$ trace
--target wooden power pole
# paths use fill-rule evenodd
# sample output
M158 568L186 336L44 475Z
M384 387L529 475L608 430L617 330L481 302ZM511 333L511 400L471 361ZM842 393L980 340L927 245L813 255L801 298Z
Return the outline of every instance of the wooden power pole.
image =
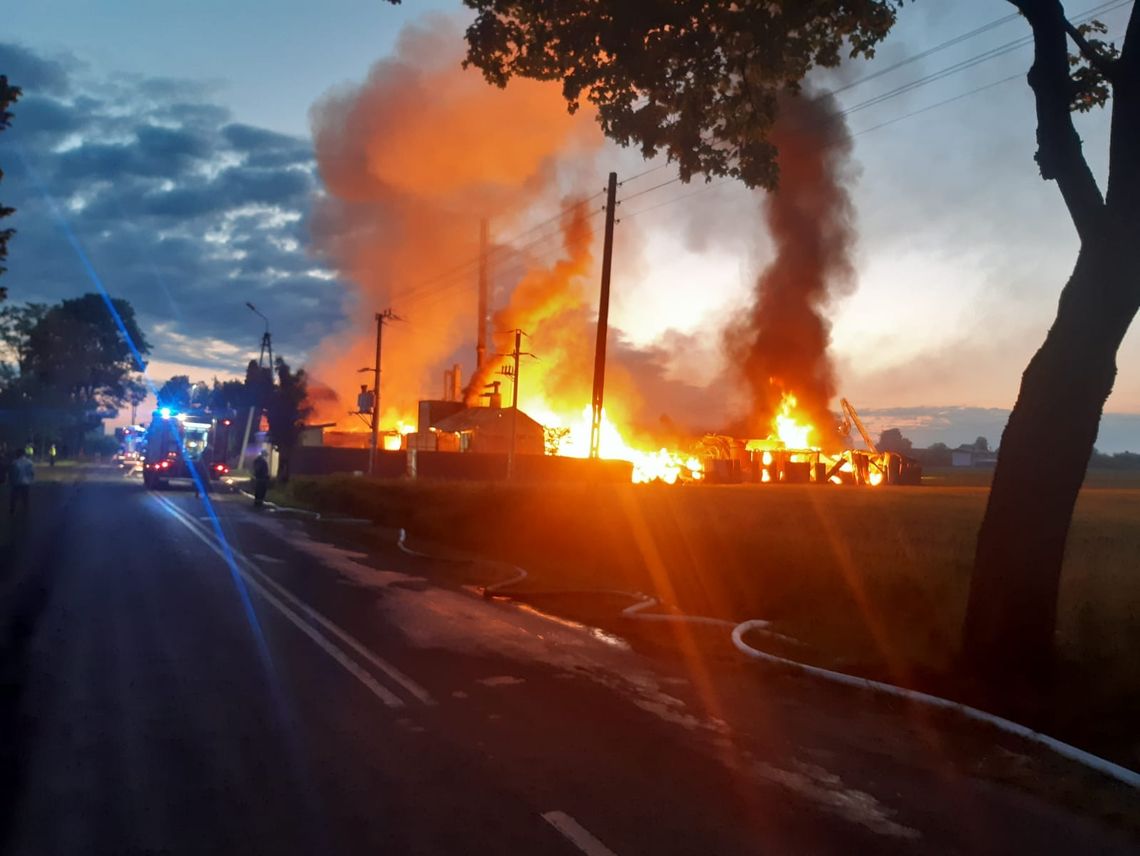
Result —
M478 279L478 317L477 340L477 369L482 367L486 357L486 336L488 323L489 299L488 260L488 222L486 218L481 218L480 225L479 260Z
M391 320L402 320L389 308L383 312L375 314L376 328L376 343L374 368L373 405L371 423L371 436L368 471L370 476L374 475L377 450L378 434L380 415L380 389L381 367L382 331L385 322Z
M610 284L616 202L617 176L615 172L610 172L608 182L601 280L601 288L598 317L593 386L591 432L589 457L597 459L600 453L601 427L604 398L605 367L608 332L608 317L610 298Z

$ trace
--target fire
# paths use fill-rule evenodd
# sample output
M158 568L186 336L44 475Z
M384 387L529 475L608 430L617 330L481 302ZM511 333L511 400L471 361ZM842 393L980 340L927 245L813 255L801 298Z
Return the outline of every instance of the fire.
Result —
M637 484L658 481L673 485L680 480L699 480L703 473L703 465L697 457L661 447L655 450L634 448L626 440L603 409L599 445L599 456L604 459L630 461L633 465L633 482ZM588 458L592 418L592 409L588 406L570 418L560 415L544 403L534 402L527 412L549 429L555 429L560 433L555 454L568 457Z
M796 395L785 392L782 397L779 409L774 418L775 434L786 447L792 449L805 449L814 448L809 441L809 437L815 431L810 424L801 423L794 414L797 404Z

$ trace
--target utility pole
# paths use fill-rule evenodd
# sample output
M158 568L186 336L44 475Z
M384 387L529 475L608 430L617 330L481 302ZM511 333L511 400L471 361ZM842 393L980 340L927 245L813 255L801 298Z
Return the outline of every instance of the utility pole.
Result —
M265 321L265 329L260 343L261 347L258 360L259 367L265 368L265 359L268 354L268 367L272 373L274 365L273 360L271 336L267 317L257 309L252 303L247 301L246 306Z
M371 422L371 436L368 472L371 477L374 473L377 449L378 433L380 414L380 391L382 332L385 321L402 320L389 308L383 312L375 314L376 328L376 346L375 351L373 397L373 408Z
M514 348L512 352L500 356L512 357L513 361L511 366L504 367L500 370L501 374L512 378L511 433L508 455L508 478L513 477L517 440L518 399L519 391L520 357L525 356L536 357L531 353L521 351L522 336L526 335L525 331L515 328L514 332Z
M488 265L488 221L483 217L480 221L480 228L478 286L478 311L477 346L477 368L482 368L486 355L486 339L489 296Z
M599 458L600 449L601 426L604 397L604 387L610 293L610 284L616 202L617 176L616 172L611 172L608 180L600 295L593 386L591 433L589 458Z
M258 363L259 368L265 368L264 362L267 354L270 386L273 386L273 361L271 337L268 318L255 307L252 303L247 301L246 306L257 315L262 318L265 323L265 329L262 337ZM239 469L243 464L251 435L256 405L251 404L247 418L243 439L237 462Z

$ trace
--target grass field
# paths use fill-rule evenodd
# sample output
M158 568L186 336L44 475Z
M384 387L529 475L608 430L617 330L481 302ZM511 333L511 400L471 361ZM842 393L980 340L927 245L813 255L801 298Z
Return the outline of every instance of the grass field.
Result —
M859 489L804 486L570 486L372 481L352 477L296 478L278 500L367 517L381 525L406 528L414 537L522 565L529 570L531 589L620 589L650 593L688 613L735 619L766 618L780 631L808 643L805 656L823 664L914 685L938 688L940 677L949 674L956 655L976 535L988 491L984 486L925 486L921 488ZM1134 705L1140 692L1140 477L1092 473L1087 486L1080 497L1067 552L1061 594L1058 646L1067 671L1096 708Z

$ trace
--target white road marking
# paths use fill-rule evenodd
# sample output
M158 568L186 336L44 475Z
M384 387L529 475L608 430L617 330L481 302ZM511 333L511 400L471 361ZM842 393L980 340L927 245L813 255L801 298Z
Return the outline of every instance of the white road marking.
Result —
M272 588L275 592L339 639L346 645L401 686L425 705L434 705L435 701L425 689L391 664L381 658L346 631L307 604L286 588L260 570L254 563L237 550L230 550L236 559L240 562L264 584ZM188 515L171 502L170 508L185 520L192 523ZM204 530L208 536L213 537L212 531ZM168 502L165 498L159 497L160 501Z
M253 558L258 560L260 562L272 564L286 564L285 560L259 553L253 554Z
M589 856L617 856L614 853L569 815L561 811L550 811L543 814L542 818L552 826L583 853Z
M381 685L365 670L280 600L248 572L238 568L238 572L248 584L269 603L389 707L401 707L404 703L399 697ZM434 700L424 689L371 652L355 639L306 605L285 589L259 571L250 561L236 551L232 551L234 558L252 570L258 577L299 608L407 689L426 704L434 704ZM168 512L222 559L226 559L225 552L216 544L212 533L205 532L184 512L165 498L155 497Z

